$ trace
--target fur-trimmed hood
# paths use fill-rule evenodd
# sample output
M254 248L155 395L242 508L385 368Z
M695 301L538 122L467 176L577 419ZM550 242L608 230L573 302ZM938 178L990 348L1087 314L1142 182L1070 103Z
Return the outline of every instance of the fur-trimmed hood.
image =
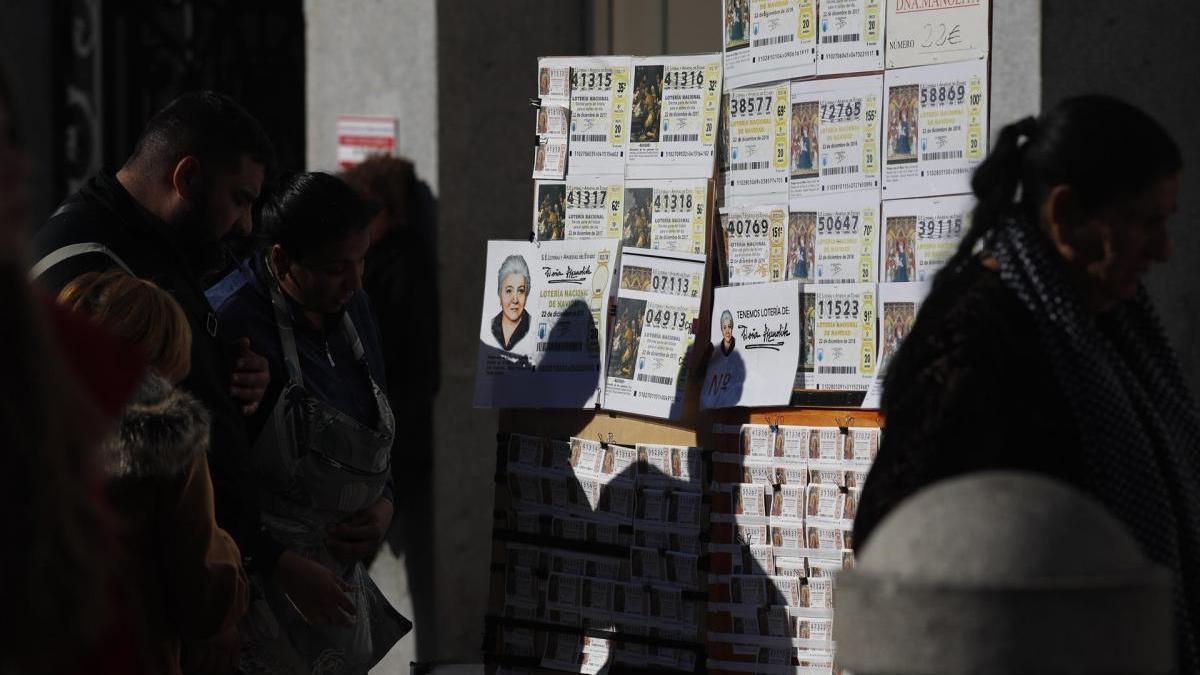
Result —
M208 450L210 418L208 412L200 402L159 375L153 373L147 376L123 412L116 432L102 444L100 454L102 468L107 478L169 476L184 472L192 463L198 454Z

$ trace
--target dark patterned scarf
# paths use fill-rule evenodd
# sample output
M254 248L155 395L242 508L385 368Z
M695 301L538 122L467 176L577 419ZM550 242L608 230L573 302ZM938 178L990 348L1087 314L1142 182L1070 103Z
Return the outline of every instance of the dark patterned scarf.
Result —
M1130 530L1150 559L1174 571L1179 664L1181 673L1200 673L1194 629L1200 614L1200 482L1194 454L1200 450L1200 419L1175 357L1144 287L1137 296L1099 318L1088 311L1065 278L1060 262L1043 233L1016 220L1006 220L985 237L985 247L1000 263L1000 279L1032 314L1041 346L1052 365L1054 378L1068 402L1070 418L1081 441L1086 487Z

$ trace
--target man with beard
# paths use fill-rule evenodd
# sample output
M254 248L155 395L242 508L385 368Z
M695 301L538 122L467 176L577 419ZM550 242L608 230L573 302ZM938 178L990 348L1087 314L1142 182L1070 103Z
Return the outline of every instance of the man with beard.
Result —
M245 465L250 455L242 416L254 413L269 381L267 361L251 351L245 337L223 334L204 294L200 276L219 256L221 241L230 236L247 236L251 229L251 209L258 196L274 150L258 122L234 100L214 92L194 92L179 97L150 119L125 165L117 173L99 173L66 201L34 236L32 276L54 295L80 274L120 267L138 277L149 279L170 292L186 311L193 336L190 375L179 385L200 400L211 413L210 465L218 523L237 540L246 568L270 570L283 549L260 529L256 491L249 485ZM215 643L191 646L192 657L208 664L228 662L226 654L236 654L236 635L227 635Z

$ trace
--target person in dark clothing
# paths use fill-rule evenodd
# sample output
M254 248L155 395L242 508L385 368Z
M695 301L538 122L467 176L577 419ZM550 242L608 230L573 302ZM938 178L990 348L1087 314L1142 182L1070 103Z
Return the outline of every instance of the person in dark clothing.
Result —
M440 383L439 320L435 200L428 186L415 176L412 164L400 158L375 156L342 172L343 179L378 210L370 225L371 241L362 282L379 324L388 381L388 394L399 428L404 430L393 443L392 460L397 515L387 541L396 555L403 551L416 625L433 625L433 557L432 542L433 404ZM416 634L418 659L432 652L433 632L427 629ZM413 330L411 316L422 316L421 330Z
M339 672L367 672L411 626L386 601L362 563L381 543L393 515L390 463L395 427L391 407L382 388L386 381L379 335L360 281L369 240L367 207L347 184L327 173L308 173L292 177L264 203L262 219L263 247L209 291L208 296L223 323L250 337L253 348L267 357L272 379L259 410L248 419L254 469L261 495L263 525L286 546L273 573L252 575L262 594L240 625L243 664L255 672L308 674L340 663Z
M123 267L135 276L150 279L169 292L183 306L193 333L191 373L179 386L196 397L211 413L210 465L218 522L236 539L247 566L270 570L282 549L258 527L259 511L244 463L249 452L242 416L256 410L268 382L266 361L250 351L245 338L222 331L197 279L227 236L249 234L252 209L273 154L270 142L257 121L231 98L210 91L184 94L150 119L128 160L117 173L99 173L69 198L34 236L32 278L55 294L82 273ZM226 635L217 648L228 650L237 637ZM185 652L197 653L204 647L185 647Z
M187 635L201 640L233 627L247 608L248 585L240 563L240 553L232 538L215 523L207 456L210 424L208 412L192 397L175 386L189 372L192 336L183 310L169 294L148 281L117 270L84 274L66 286L57 301L122 339L147 360L150 369L111 432L98 447L97 458L105 479L105 492L119 520L123 574L136 589L131 598L138 611L143 663L147 672L180 675L180 642ZM230 650L223 662L210 670L229 672L235 669L237 652Z
M1131 105L1102 95L1068 99L1038 119L1030 118L1006 127L971 183L978 201L973 225L957 253L937 277L911 332L891 361L885 377L882 409L887 423L878 457L867 479L854 529L857 548L869 546L874 529L902 500L935 481L973 471L996 469L1028 470L1052 477L1089 492L1128 527L1151 559L1171 569L1175 576L1177 645L1180 673L1200 673L1196 631L1200 601L1200 477L1195 460L1200 441L1200 417L1140 279L1151 263L1166 261L1168 250L1167 220L1177 207L1182 161L1177 145L1157 122ZM1120 161L1114 165L1108 139L1116 132L1122 139Z
M0 620L0 673L131 675L143 672L138 655L139 643L130 592L121 581L119 539L113 513L105 499L95 460L95 448L136 386L145 363L135 351L84 318L65 311L29 285L27 273L29 159L22 145L5 75L7 68L0 62L0 304L5 320L0 332L0 443L4 456L4 470L0 477L0 507L6 515L5 545L0 548L0 603L6 619Z

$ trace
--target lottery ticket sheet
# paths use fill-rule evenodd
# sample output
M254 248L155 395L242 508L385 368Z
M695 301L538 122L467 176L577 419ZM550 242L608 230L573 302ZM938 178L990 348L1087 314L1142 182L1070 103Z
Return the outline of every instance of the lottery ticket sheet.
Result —
M818 284L812 287L815 295L814 382L818 389L866 391L876 371L876 284Z
M790 204L787 266L790 278L804 282L829 283L869 283L876 280L878 273L878 254L880 231L880 205L878 191L867 191L796 200Z
M608 351L605 408L653 417L675 419L681 414L686 378L688 357L695 341L694 326L700 310L705 263L699 262L631 254L622 256L610 347Z
M695 260L704 260L708 249L708 224L711 207L709 196L710 180L702 179L689 179L626 180L622 207L621 236L624 251L632 253L644 253Z
M929 292L931 284L927 282L911 282L907 283L881 283L878 288L878 299L880 310L880 349L879 366L881 371L885 369L889 361L911 330L922 303Z
M615 238L621 237L624 185L623 179L618 175L602 176L579 176L573 174L565 181L535 181L534 207L532 227L535 240L546 241Z
M725 123L728 130L728 148L727 169L723 178L725 205L747 205L784 202L788 197L790 123L789 109L789 83L783 82L771 85L734 90L729 93Z
M976 199L971 195L955 195L942 197L886 201L883 205L883 232L880 238L880 282L931 282L937 273L956 252L961 240L971 227Z
M816 12L817 0L723 0L723 44L725 88L730 90L764 82L810 77L816 73L817 19Z
M720 117L722 67L720 53L689 56L665 56L633 59L630 134L626 170L627 178L710 178L713 173L715 149Z
M970 193L970 176L987 154L988 134L988 76L986 59L963 62L890 70L885 73L884 165L883 196L884 200Z
M832 75L882 70L884 62L884 23L886 15L884 8L885 0L824 0L818 3L819 40L817 51L817 75Z
M603 57L561 57L542 59L540 63L542 67L570 69L569 124L567 169L571 174L588 175L624 175L630 127L632 80L632 57L607 56Z
M533 175L534 179L561 179L565 176L570 115L570 67L560 59L539 58L537 84L538 95L535 116L535 132L536 144L534 150L535 157Z
M728 207L719 215L724 243L725 279L728 286L783 281L786 277L787 224L788 212L786 203L777 205Z
M817 389L817 381L815 375L816 337L816 312L817 308L815 284L801 284L798 290L801 319L801 349L793 385L793 389L802 389L813 390Z
M881 179L880 134L883 109L882 96L883 76L876 75L790 83L789 195L792 200L821 195L859 190L879 190Z

